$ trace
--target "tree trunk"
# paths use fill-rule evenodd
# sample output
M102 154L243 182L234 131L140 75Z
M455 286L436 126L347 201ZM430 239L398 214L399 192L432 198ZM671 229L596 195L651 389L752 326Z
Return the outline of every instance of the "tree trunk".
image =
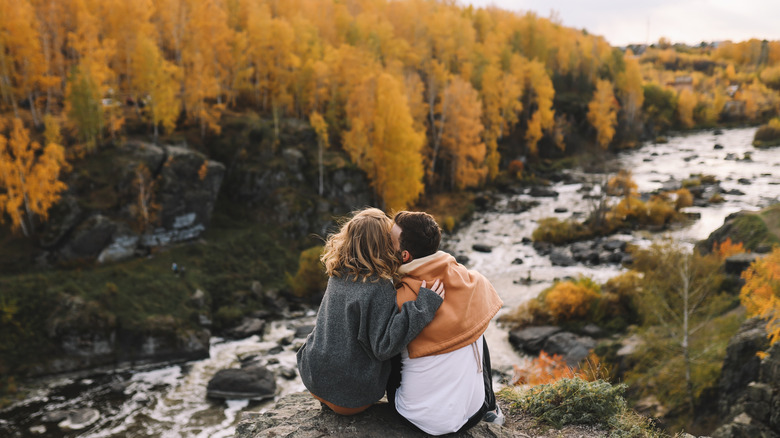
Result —
M318 192L321 197L324 191L324 175L323 152L323 147L322 142L320 139L318 142L318 157L319 165L318 163L319 171L319 188Z
M690 341L690 314L691 310L690 295L690 290L689 261L685 260L680 264L680 274L682 282L683 320L682 334L683 338L681 344L683 350L683 354L685 369L685 374L686 388L688 399L689 411L690 415L694 415L695 399L691 374Z

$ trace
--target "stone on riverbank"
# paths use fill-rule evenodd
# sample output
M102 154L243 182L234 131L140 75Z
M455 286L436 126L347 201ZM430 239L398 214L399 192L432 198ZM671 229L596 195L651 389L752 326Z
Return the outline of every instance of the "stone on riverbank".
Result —
M207 386L207 396L211 398L228 399L241 399L260 400L273 397L276 392L276 385L274 373L262 366L258 365L253 365L239 369L226 369L218 371L215 375L209 382Z
M84 429L98 421L100 417L100 413L97 409L91 408L78 409L55 411L50 412L43 416L41 420L44 423L56 423L60 429L67 431L75 431Z

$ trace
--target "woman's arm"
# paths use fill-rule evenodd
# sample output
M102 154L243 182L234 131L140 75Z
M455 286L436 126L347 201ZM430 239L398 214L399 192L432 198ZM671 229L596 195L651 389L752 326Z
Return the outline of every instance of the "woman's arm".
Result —
M395 289L391 287L390 294L383 285L381 291L376 291L373 299L369 301L368 318L365 322L365 326L360 328L362 333L365 327L365 335L369 345L366 345L378 360L387 360L400 353L410 341L414 339L433 318L437 310L443 301L444 290L443 285L434 283L435 290L422 287L416 300L404 303L399 312L395 299Z

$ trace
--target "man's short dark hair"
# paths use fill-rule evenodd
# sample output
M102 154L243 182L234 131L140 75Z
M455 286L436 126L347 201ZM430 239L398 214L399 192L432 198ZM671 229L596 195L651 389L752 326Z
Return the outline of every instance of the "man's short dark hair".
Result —
M431 255L437 252L439 248L441 237L441 230L433 217L429 214L422 212L417 212L401 211L396 214L394 218L395 223L401 228L401 233L399 241L401 251L407 250L411 255L415 259Z

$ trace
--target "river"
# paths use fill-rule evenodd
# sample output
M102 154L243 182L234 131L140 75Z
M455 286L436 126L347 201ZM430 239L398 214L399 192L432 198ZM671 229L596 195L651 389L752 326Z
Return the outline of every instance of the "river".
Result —
M295 351L301 340L288 342L298 325L312 324L315 314L309 311L290 320L273 322L262 340L256 337L235 341L212 338L209 359L145 370L123 371L81 378L42 379L31 384L32 392L27 399L0 413L0 435L4 437L231 437L241 411L262 411L272 406L273 402L217 401L206 399L205 386L218 369L238 367L240 357L256 354L261 356L271 370L295 367ZM656 239L670 237L691 245L721 226L726 216L742 209L755 210L780 201L780 148L759 150L750 145L756 128L741 128L721 132L705 131L672 137L664 144L647 144L639 149L623 152L605 165L604 169L629 168L641 194L664 187L665 182L685 180L693 174L714 175L720 182L724 203L690 208L685 211L701 214L701 218L685 226L658 233L636 232L613 237L646 246ZM586 275L601 283L622 271L619 265L597 265L553 266L548 257L540 256L528 241L539 219L554 216L564 219L573 216L582 219L593 207L593 201L583 196L583 185L593 186L592 195L610 175L606 173L588 173L575 169L570 171L576 183L556 183L551 188L559 194L556 198L536 198L540 205L516 214L507 208L513 202L535 200L528 193L501 195L490 211L475 213L470 221L445 239L444 244L456 254L468 258L468 266L485 274L495 286L505 303L500 313L510 311L523 302L534 297L557 278ZM512 366L528 359L517 354L508 343L506 331L492 323L487 333L494 368L508 372ZM101 415L96 422L79 431L64 431L53 422L43 422L47 413L82 408L96 409ZM305 389L298 378L288 380L279 377L277 397ZM472 246L477 243L491 247L490 253L475 251Z

